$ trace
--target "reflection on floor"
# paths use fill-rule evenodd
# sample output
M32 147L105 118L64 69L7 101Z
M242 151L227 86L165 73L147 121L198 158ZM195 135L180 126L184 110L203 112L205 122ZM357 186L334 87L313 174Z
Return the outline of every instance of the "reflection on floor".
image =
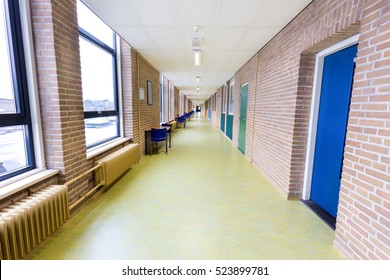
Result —
M278 191L251 165L231 142L205 119L194 116L185 129L177 129L174 134L174 145L167 155L161 152L156 155L143 157L133 168L102 196L87 205L64 226L30 255L30 259L114 259L118 260L133 259L338 259L342 258L332 247L334 232L302 203L298 201L286 201Z

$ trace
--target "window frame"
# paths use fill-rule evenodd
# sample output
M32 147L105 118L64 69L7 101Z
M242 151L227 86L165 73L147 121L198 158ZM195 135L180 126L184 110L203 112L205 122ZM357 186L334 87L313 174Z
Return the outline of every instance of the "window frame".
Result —
M105 43L94 35L89 32L80 26L78 26L79 30L79 40L81 38L85 40L92 45L106 52L112 56L112 67L114 100L113 101L115 108L114 110L96 111L84 111L84 120L94 118L115 117L117 118L116 131L116 135L104 139L90 144L86 143L87 150L91 149L104 144L113 140L121 137L121 131L122 119L120 109L120 103L118 79L119 75L118 66L118 51L117 36L115 32L108 26L112 30L113 36L113 46L112 48ZM86 6L92 13L94 13L88 6L84 4L84 2L79 0L82 4ZM84 103L84 96L83 101ZM81 59L81 53L80 56Z
M214 112L218 111L217 110L217 105L218 97L218 93L216 93L218 92L214 93Z
M221 105L222 108L221 109L222 113L225 114L226 114L226 86L223 86L222 89Z
M6 180L35 169L37 165L35 151L32 117L30 102L30 92L27 69L27 64L24 45L23 24L21 14L23 7L19 6L19 1L15 1L3 0L0 4L4 6L4 17L8 41L7 42L9 53L14 98L16 113L0 114L0 128L15 126L24 126L24 138L26 157L26 166L19 168L4 175L0 176L0 183Z
M230 115L234 115L234 86L235 82L234 79L231 79L229 85L229 92L228 97L229 95L228 102L228 114Z

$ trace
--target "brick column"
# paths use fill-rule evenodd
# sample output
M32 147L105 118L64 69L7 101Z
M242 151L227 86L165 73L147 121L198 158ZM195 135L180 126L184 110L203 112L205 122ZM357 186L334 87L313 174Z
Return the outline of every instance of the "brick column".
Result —
M121 39L120 44L121 52L121 70L122 90L123 114L124 132L124 136L127 137L135 139L135 132L137 129L135 126L134 114L137 112L134 107L136 104L134 105L135 100L133 100L133 78L132 80L133 72L131 50L131 46ZM139 94L136 91L135 95Z
M63 183L85 171L86 165L86 150L81 75L77 14L77 0L64 1L60 0L31 0L31 8L34 44L36 59L38 83L40 100L46 162L47 168L60 169L59 183ZM82 186L75 187L75 192L81 191Z

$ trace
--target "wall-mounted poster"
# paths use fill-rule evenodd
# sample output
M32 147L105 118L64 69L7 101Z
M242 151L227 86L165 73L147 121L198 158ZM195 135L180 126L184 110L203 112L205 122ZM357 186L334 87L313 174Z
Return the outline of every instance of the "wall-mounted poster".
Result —
M152 82L148 80L147 83L147 103L148 105L152 105L153 103L153 93Z
M139 98L140 100L144 100L145 98L144 94L145 96L144 88L139 88Z

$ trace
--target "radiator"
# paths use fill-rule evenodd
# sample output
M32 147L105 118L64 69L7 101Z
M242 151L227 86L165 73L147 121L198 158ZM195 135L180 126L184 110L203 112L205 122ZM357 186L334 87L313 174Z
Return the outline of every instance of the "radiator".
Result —
M0 211L0 260L22 259L48 237L52 234L69 219L69 209L71 208L68 203L68 186L73 184L90 173L95 171L96 182L100 182L96 188L102 185L109 186L115 181L135 163L139 160L139 144L129 144L110 154L99 160L99 165L94 167L68 182L64 185L52 185L8 206ZM86 195L80 198L82 201Z
M95 171L96 182L104 181L104 186L109 186L114 182L131 167L134 163L139 161L139 144L129 144L110 154L98 160L98 161L102 166L102 171Z
M17 259L22 259L43 241L67 221L69 217L68 190L67 186L63 185L53 185L37 192L1 210L0 215L0 259L4 260Z

